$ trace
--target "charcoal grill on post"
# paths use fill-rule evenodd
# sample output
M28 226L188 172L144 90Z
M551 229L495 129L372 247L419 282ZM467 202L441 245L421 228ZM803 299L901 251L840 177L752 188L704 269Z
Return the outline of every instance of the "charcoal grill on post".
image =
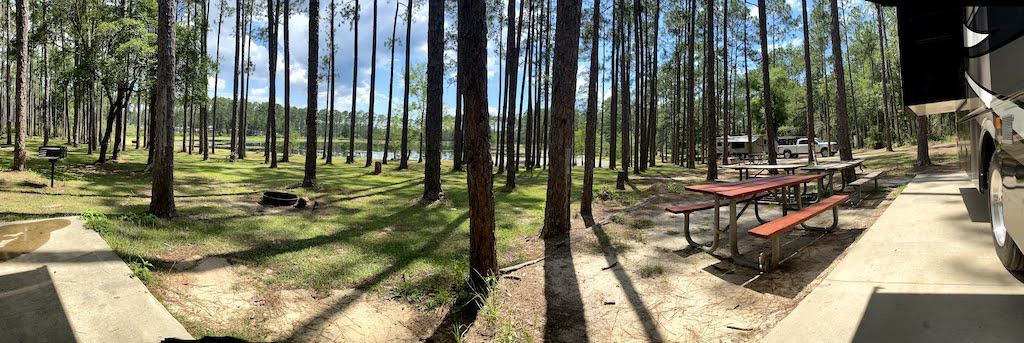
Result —
M63 159L67 157L67 148L64 146L41 146L39 149L39 158L45 159L49 161L51 165L51 178L50 187L52 188L54 185L55 169L55 165L57 161Z

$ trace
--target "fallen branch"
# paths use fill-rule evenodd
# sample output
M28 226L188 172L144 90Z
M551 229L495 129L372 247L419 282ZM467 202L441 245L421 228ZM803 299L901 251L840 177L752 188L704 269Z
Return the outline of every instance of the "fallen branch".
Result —
M743 331L752 331L755 329L751 328L741 327L733 325L727 325L726 327L730 329L738 330Z
M607 270L613 268L617 265L618 265L618 261L614 261L614 262L607 266L601 269L603 272L603 270Z
M539 262L545 259L545 257L542 257L511 266L499 269L499 274L505 274L521 269L525 267Z

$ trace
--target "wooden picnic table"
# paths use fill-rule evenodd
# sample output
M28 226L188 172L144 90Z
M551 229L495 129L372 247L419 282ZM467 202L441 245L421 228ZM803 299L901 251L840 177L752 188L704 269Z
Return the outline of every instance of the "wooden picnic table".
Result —
M799 198L800 191L799 186L812 182L819 181L825 176L822 174L811 174L807 175L787 175L748 179L742 181L723 183L716 183L688 186L684 189L696 192L712 195L715 203L714 228L714 236L712 244L706 251L711 252L717 250L719 244L720 226L720 206L723 199L729 202L729 223L728 230L730 242L730 255L734 262L758 268L757 262L744 260L738 250L737 203L747 198L754 197L777 190L782 190L781 203L784 216L787 210L787 190L792 187L796 188L792 194L797 195L797 205L802 209L803 203ZM688 241L693 242L688 229L685 234ZM757 199L752 199L756 206Z
M756 177L766 171L782 171L788 175L794 175L797 168L798 169L807 166L806 164L754 164L747 163L743 164L725 165L720 167L727 169L731 169L739 171L741 181L750 178L749 170L759 170L754 176Z
M829 195L834 189L833 177L836 172L841 172L847 169L863 167L864 159L854 159L856 160L823 163L811 166L806 166L799 169L827 176L819 184L820 188L818 188L826 194L822 195ZM841 183L840 188L836 191L843 191L847 185L846 179L841 178Z

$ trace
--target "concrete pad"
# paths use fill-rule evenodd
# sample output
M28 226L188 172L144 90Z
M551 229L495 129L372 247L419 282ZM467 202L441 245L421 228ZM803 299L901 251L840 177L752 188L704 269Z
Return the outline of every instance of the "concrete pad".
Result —
M84 228L81 220L75 217L19 222L0 226L0 310L0 341L11 342L158 342L165 338L192 339L189 334L149 292L143 283L132 277L132 272L97 233Z
M970 220L979 217L977 213L970 213L964 199L977 200L966 195L973 185L964 173L939 175L920 175L913 180L870 229L866 231L825 279L783 320L764 339L768 342L1003 342L1024 340L1024 278L1008 273L994 254L989 223Z

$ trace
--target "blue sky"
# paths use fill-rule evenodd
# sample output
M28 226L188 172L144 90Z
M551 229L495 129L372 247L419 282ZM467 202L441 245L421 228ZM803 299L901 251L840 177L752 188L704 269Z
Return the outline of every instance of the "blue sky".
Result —
M276 97L283 103L285 79L291 90L291 105L303 108L306 104L308 45L308 17L304 12L291 15L289 24L291 68L290 75L284 76L283 37L279 37L278 65ZM391 37L397 0L379 0L378 5L376 112L386 112L390 62L389 51L384 42ZM336 57L336 107L342 111L350 108L352 95L353 35L350 24L339 19L337 25L336 39L338 50ZM358 79L356 90L357 108L365 111L368 107L370 92L371 52L373 0L361 0ZM234 52L234 15L225 17L220 38L220 65L217 80L217 96L230 98ZM254 39L250 44L255 70L251 77L250 100L265 102L269 93L268 84L269 78L267 64L269 56L266 43ZM426 1L419 0L414 8L411 35L411 65L417 65L426 62L426 23L427 10ZM404 17L405 7L403 3L397 30L399 44L396 49L395 83L396 107L401 106L402 76L404 65ZM497 107L499 76L494 44L499 43L491 40L488 49L488 100L492 109ZM320 56L328 54L328 1L321 0ZM211 9L211 31L207 36L212 56L217 43L216 20L220 11L216 3ZM582 50L577 86L586 87L587 52ZM788 36L775 38L778 44L802 44L797 34L799 28L794 27ZM454 107L454 86L445 82L445 101L446 111ZM327 83L323 81L319 85L319 107L324 108L328 100ZM799 0L786 0L795 16L800 15ZM353 0L338 0L338 7L342 8L350 4ZM257 17L256 27L266 26L266 19ZM209 95L213 95L214 78L211 74ZM847 1L848 5L863 5L861 0ZM748 8L756 15L756 6L748 4ZM449 78L455 70L445 70ZM453 55L455 51L446 51L446 55ZM605 56L606 52L603 45L601 55ZM589 6L588 0L583 6Z

